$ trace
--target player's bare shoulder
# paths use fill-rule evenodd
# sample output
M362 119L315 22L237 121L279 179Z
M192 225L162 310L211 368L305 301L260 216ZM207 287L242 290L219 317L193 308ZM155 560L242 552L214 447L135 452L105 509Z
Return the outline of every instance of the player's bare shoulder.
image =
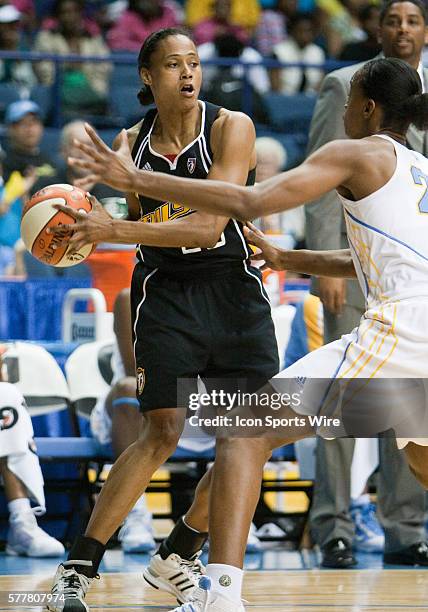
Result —
M250 117L241 112L233 111L223 108L221 108L213 124L211 132L211 145L214 155L218 152L220 152L226 147L235 146L238 148L244 145L254 148L255 138L255 127ZM254 154L254 164L255 162L255 152Z
M127 135L128 137L128 141L130 149L132 150L139 133L141 129L144 119L141 119L138 123L131 127L126 130ZM113 140L112 148L115 149L119 146L120 142L119 141L119 133Z

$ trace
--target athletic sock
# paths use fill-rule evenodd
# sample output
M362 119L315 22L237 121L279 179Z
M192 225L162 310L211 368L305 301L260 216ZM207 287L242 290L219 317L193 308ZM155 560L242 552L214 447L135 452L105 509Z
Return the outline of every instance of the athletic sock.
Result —
M29 498L18 498L8 502L8 509L10 514L9 519L11 521L18 519L21 516L30 512L31 512L31 506Z
M237 604L241 603L242 585L243 577L244 573L242 569L233 566L221 564L209 563L206 568L207 576L211 578L212 584L212 589L223 596Z
M95 539L85 536L77 536L69 553L66 567L73 567L77 572L93 579L98 573L98 569L106 548L105 546ZM86 563L82 564L78 563L81 561L86 562L91 562L90 566ZM76 563L69 563L74 561Z
M166 539L161 544L157 552L165 560L170 555L175 553L184 559L189 560L203 547L208 537L208 532L200 532L187 525L183 516L177 522L173 529Z

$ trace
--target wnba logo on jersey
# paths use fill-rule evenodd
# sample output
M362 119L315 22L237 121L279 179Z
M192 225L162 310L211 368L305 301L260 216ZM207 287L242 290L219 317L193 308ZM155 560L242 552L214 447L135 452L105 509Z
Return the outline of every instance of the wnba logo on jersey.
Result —
M139 395L141 395L144 389L146 380L145 375L145 369L140 367L138 367L136 371L138 396Z
M196 158L188 158L187 163L187 168L189 173L192 174L193 174L196 167Z

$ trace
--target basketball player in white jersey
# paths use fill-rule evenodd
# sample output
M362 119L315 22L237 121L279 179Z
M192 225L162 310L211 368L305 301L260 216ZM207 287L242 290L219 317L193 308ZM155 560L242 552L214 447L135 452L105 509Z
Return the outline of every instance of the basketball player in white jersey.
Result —
M6 554L14 556L43 557L60 557L65 552L62 543L50 536L38 526L36 517L45 513L45 499L43 485L43 477L33 441L34 434L30 416L26 408L25 400L17 388L7 381L7 368L2 356L6 356L7 347L0 345L0 477L3 481L9 512L9 526L6 547ZM31 500L37 505L31 508Z
M121 137L121 147L114 153L88 128L96 149L81 145L85 159L71 160L75 165L91 170L91 181L104 182L122 191L143 193L149 197L178 201L191 208L247 220L289 209L313 200L333 189L337 190L345 209L351 250L324 252L287 252L269 247L254 233L249 235L262 245L269 263L275 267L324 276L358 277L367 299L367 310L358 328L348 335L309 354L279 375L303 382L308 375L327 379L360 377L425 378L427 373L426 358L428 350L428 200L428 159L405 148L405 134L411 122L421 129L428 128L428 96L423 94L419 75L412 67L398 59L379 59L367 63L354 76L344 119L347 134L352 140L330 142L312 155L299 167L251 188L211 181L194 181L138 170L133 163L125 133ZM175 609L181 612L206 610L243 611L240 591L234 588L235 577L242 565L237 544L245 537L258 499L262 465L274 444L281 445L315 433L310 427L290 426L286 438L225 438L217 441L228 448L228 466L245 464L245 470L237 471L235 482L219 491L212 485L211 498L222 497L222 517L233 515L236 491L246 499L248 512L240 513L240 524L210 516L210 538L215 547L214 562L222 575L217 581L214 576L203 577L190 603ZM74 245L105 240L115 241L125 232L130 241L139 242L139 225L113 220L98 207L88 216L67 210L77 221L71 241ZM428 488L428 439L414 437L397 441L405 450L411 468L422 485ZM281 416L292 416L297 414L287 407ZM305 406L316 415L319 405Z

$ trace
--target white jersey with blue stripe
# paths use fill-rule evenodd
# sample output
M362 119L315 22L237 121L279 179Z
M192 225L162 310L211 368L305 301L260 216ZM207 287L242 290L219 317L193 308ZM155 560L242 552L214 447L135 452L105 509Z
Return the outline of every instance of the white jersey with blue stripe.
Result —
M419 153L410 150L387 136L377 136L391 142L395 149L397 159L395 171L387 183L370 195L358 201L351 201L339 195L344 208L349 244L360 284L366 296L368 309L373 308L381 304L415 298L428 298L428 159Z
M428 409L428 159L383 135L381 137L393 143L397 159L395 171L391 177L379 190L356 202L339 196L343 205L351 251L360 284L366 296L367 306L358 326L348 334L310 353L280 373L276 378L289 380L277 383L277 391L293 393L298 386L302 398L301 405L296 411L302 414L320 414L342 417L350 405L359 423L366 424L370 435L391 429L395 430L398 446L402 449L409 441L428 446L428 418L425 427L421 425ZM317 432L326 437L344 436L345 427L341 434L320 428ZM372 379L390 379L379 388ZM374 383L377 396L371 395Z

